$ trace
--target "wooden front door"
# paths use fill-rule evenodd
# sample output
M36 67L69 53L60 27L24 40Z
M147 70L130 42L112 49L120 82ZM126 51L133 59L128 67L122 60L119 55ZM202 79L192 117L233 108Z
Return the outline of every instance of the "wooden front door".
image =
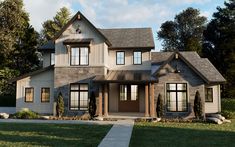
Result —
M119 112L139 112L139 86L137 85L120 85L119 88L119 105L118 103L119 108Z

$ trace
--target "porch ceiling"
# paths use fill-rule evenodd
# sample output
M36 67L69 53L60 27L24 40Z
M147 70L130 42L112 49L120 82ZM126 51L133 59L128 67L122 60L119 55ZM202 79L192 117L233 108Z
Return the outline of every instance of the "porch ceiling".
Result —
M137 70L121 70L115 71L117 70L112 70L105 76L96 76L93 80L94 82L101 83L138 83L143 83L158 82L156 81L158 80L151 76L151 71L149 70L141 70L143 71Z

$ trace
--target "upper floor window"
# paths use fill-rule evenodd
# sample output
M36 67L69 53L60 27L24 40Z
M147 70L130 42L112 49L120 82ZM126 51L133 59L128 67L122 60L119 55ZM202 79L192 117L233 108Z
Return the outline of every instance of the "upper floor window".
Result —
M50 64L53 65L55 64L55 53L51 53L50 56Z
M133 55L133 64L142 64L142 52L140 51L135 51Z
M213 88L206 88L205 93L205 102L213 102Z
M117 51L116 54L116 64L119 65L124 65L125 63L125 52L123 51Z
M89 59L89 55L88 48L86 47L74 47L76 48L71 48L71 65L88 65L89 63L88 64Z
M25 88L25 102L33 102L34 96L34 88L30 87L31 88Z
M41 88L41 102L50 102L50 88Z

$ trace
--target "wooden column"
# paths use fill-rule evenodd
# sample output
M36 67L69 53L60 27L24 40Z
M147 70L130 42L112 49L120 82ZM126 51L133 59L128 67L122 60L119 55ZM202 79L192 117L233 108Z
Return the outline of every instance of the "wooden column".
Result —
M149 88L147 87L149 87L147 83L145 86L145 117L149 117Z
M150 93L151 97L150 102L150 115L151 117L155 117L155 109L154 96L154 83L151 83L151 88Z
M107 117L108 115L108 86L109 85L105 84L104 95L104 116Z
M99 88L99 109L98 107L99 111L99 116L102 117L102 85L100 85Z

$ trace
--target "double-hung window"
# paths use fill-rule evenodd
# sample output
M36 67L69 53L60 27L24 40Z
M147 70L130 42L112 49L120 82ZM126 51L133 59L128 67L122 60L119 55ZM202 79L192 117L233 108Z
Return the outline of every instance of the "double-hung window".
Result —
M55 64L55 53L51 53L50 56L50 64L53 65Z
M70 110L87 110L88 106L88 84L79 84L75 83L77 84L71 84L70 87Z
M41 102L50 102L50 88L41 88Z
M124 65L125 63L125 52L123 51L117 51L116 54L116 64L119 65Z
M133 54L133 64L138 65L138 64L142 64L142 52L140 51L135 51Z
M166 84L166 89L167 105L167 110L171 112L183 112L187 111L188 107L187 102L187 84L185 83L174 83L170 84Z
M25 88L25 102L33 102L34 98L34 88L30 87L31 88Z
M71 50L71 65L88 65L89 63L89 54L88 47L72 47Z
M205 102L213 102L213 88L206 88L205 93Z

